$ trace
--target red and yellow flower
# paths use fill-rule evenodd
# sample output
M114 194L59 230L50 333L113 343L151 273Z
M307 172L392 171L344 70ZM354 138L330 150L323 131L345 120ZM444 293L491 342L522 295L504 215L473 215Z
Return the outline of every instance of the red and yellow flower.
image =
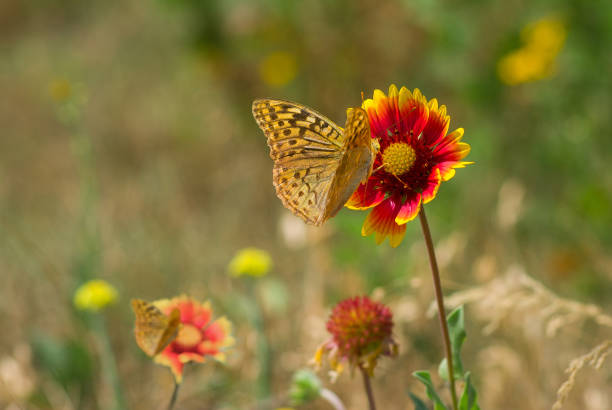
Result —
M155 300L154 305L161 310L164 314L169 315L175 309L179 309L180 315L181 327L175 339L158 354L154 358L155 362L170 367L178 384L182 381L182 377L184 365L189 362L204 363L208 357L223 362L225 361L225 351L235 343L231 335L232 325L224 316L213 320L213 313L209 302L201 303L187 296L183 295L172 299Z
M333 336L320 346L316 352L313 361L318 368L322 365L323 354L327 353L329 363L332 370L331 374L333 380L343 369L345 364L349 364L350 368L358 367L362 368L372 375L378 360L381 356L397 356L397 345L392 336L393 322L391 310L381 303L375 302L365 296L346 299L335 306L326 325L328 332Z
M470 145L461 141L464 131L461 127L447 134L450 118L447 114L445 105L439 106L436 98L428 101L417 88L412 92L403 86L399 91L395 85L390 85L388 96L380 90L374 90L373 99L366 99L361 106L368 114L372 137L378 140L380 149L375 159L372 174L366 183L360 185L346 204L347 208L359 210L373 208L366 218L362 228L362 235L366 236L374 233L376 242L380 245L388 236L392 247L398 246L404 237L406 228L405 224L417 216L422 203L428 203L435 197L441 182L449 180L454 176L456 168L461 168L470 163L462 160L470 152Z

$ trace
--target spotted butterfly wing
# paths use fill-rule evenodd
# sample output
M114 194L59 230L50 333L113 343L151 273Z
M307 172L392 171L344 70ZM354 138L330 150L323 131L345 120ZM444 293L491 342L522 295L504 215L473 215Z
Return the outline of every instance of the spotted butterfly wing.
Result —
M161 352L176 336L180 326L180 313L178 309L174 309L169 315L166 315L153 304L140 299L132 299L131 304L136 317L134 333L137 344L147 355L154 356Z
M378 149L378 141L372 139L366 112L360 108L348 108L347 113L347 119L344 131L346 138L343 155L337 167L332 185L328 195L325 216L332 217L341 209L361 183L369 179Z
M362 180L368 176L371 171L375 155L366 114L360 107L347 110L347 123L345 131L326 117L311 109L299 104L282 100L260 99L253 102L253 114L257 123L267 137L271 157L274 161L273 180L277 195L288 209L308 223L316 226L320 225L339 211Z

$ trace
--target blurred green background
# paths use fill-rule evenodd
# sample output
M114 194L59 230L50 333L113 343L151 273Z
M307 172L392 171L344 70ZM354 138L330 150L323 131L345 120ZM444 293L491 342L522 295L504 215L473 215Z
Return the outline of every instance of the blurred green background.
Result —
M252 99L273 96L307 104L343 125L347 108L393 83L420 91L448 106L452 129L463 127L472 150L467 159L476 162L442 185L436 199L427 208L447 293L469 290L503 277L511 269L521 269L562 297L597 306L609 313L612 303L612 137L612 1L594 0L488 2L423 0L391 2L348 1L154 0L150 1L2 0L0 7L0 345L0 406L5 408L112 409L111 388L102 375L101 342L72 303L73 291L88 279L103 278L118 288L119 302L103 313L128 408L163 408L173 390L171 372L152 363L133 343L131 297L151 300L185 293L212 301L215 312L232 320L237 343L224 366L213 362L187 368L177 409L275 408L285 405L292 373L304 366L327 336L324 323L331 307L343 298L369 293L393 308L401 356L381 361L373 387L382 409L409 409L407 391L423 392L409 374L416 369L434 369L443 355L437 321L426 313L433 298L424 245L417 222L410 223L403 243L396 250L359 235L366 213L344 210L322 228L309 228L283 208L273 191L268 148L250 113ZM482 333L488 319L467 305L468 339L464 363L473 373L483 409L550 409L571 359L588 351L611 330L590 320L571 320L552 339L542 323L544 303L535 303L524 290L527 300L492 333ZM261 363L257 358L256 335L247 318L250 299L241 280L227 275L227 265L236 251L250 245L269 251L275 268L255 284L262 305L271 371L269 398L256 398ZM581 375L565 409L612 409L610 364ZM333 386L321 371L322 383L338 393L350 409L366 408L359 378L343 375ZM543 49L534 50L535 27L543 28ZM322 400L303 408L329 408Z

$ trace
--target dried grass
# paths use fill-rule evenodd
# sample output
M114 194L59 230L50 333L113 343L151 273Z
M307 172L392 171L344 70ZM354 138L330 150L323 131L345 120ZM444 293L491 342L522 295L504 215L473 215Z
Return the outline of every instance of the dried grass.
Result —
M543 330L546 337L551 338L556 336L561 328L578 327L584 322L591 321L605 328L612 328L612 316L606 314L596 305L577 302L573 300L560 297L530 276L519 266L511 266L504 275L477 287L454 293L446 298L447 306L454 307L463 304L472 304L475 314L487 324L483 328L483 334L490 334L509 322L523 326L533 336L539 337ZM612 340L606 340L587 353L572 360L565 372L569 377L557 391L557 399L552 408L554 410L560 410L576 383L576 376L587 365L599 370L606 358L612 353ZM430 306L429 313L433 313L434 306ZM535 329L537 334L532 334Z
M586 354L572 360L569 366L564 372L570 376L561 386L557 392L557 400L553 405L552 410L560 410L574 386L578 372L586 365L591 365L594 369L599 370L605 360L612 352L612 340L606 340Z
M612 328L612 316L606 315L597 305L580 303L572 300L559 297L543 285L529 276L520 266L511 266L504 275L488 282L484 285L455 293L446 298L446 304L453 307L469 303L474 304L478 315L488 323L483 329L483 334L490 334L499 328L504 321L513 318L522 318L524 313L530 316L530 325L541 324L547 337L554 337L561 328L591 320L601 326ZM433 305L428 312L433 313Z

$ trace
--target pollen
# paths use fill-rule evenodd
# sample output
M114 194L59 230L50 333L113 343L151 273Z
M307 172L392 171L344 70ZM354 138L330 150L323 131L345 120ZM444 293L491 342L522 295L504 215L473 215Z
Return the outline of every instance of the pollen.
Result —
M398 176L408 172L416 160L416 154L414 149L409 144L401 142L396 142L388 146L384 151L382 155L384 169L389 173Z

